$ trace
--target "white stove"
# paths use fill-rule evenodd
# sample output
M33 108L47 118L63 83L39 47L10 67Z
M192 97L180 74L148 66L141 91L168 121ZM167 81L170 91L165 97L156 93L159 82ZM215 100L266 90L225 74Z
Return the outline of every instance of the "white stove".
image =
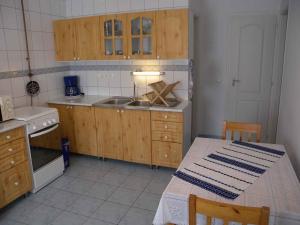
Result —
M34 186L32 192L35 193L58 177L62 175L64 170L64 163L62 153L60 146L60 140L58 139L53 140L53 136L59 138L59 135L52 135L59 131L59 117L57 109L45 107L23 107L21 108L15 109L15 119L18 120L25 121L27 124L26 128L27 130L29 147L30 151L30 156L32 164L33 180ZM51 140L51 143L48 141ZM52 147L57 146L59 147Z

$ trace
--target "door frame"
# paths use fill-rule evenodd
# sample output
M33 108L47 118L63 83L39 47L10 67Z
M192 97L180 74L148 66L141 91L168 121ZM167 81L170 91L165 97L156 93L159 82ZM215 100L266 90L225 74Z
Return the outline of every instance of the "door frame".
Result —
M230 21L232 16L255 16L262 15L264 16L269 15L276 16L277 23L276 21L275 40L275 46L273 62L272 83L270 92L270 104L268 114L268 127L264 142L268 142L275 143L276 139L277 127L278 120L280 99L282 78L283 74L284 55L285 47L286 32L287 22L287 14L279 14L267 12L263 13L259 12L252 12L247 13L233 13L229 17L228 22L229 20L225 43L227 47L225 49L226 54L225 65L225 75L226 77L224 85L226 94L225 101L224 114L225 118L231 118L230 111L232 110L228 109L228 105L229 100L228 96L232 95L230 89L233 76L230 73L230 46L228 43L230 43L230 28L231 24Z

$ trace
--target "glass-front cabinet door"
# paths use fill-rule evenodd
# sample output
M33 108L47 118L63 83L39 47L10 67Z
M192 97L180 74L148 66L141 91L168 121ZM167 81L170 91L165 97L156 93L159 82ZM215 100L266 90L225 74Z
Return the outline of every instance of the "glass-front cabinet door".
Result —
M101 33L101 41L102 55L103 59L125 59L127 58L126 25L126 15L108 15L110 16L105 16L101 17L100 22L102 32Z
M128 26L128 58L139 59L156 59L156 54L155 23L155 12L147 12L145 13L128 14L128 20L127 18Z

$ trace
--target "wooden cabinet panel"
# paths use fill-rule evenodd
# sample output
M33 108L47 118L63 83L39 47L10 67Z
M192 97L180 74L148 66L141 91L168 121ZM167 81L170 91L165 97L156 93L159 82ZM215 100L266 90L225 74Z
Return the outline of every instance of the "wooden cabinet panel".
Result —
M95 108L95 114L97 133L97 139L99 150L99 156L106 157L104 158L109 158L123 160L122 136L122 126L120 113L120 109L108 108Z
M180 9L178 10L166 10L157 12L157 34L158 32L157 39L157 56L161 59L189 58L188 57L188 9Z
M23 151L16 152L15 154L5 158L0 161L0 173L5 172L5 171L15 167L17 165L27 160L27 155L24 149Z
M151 119L154 120L162 121L175 122L183 122L183 113L177 112L166 112L158 111L154 111L152 112L151 113Z
M123 137L122 139L123 143L124 155L124 160L140 163L151 164L151 139L150 116L150 111L128 110L121 110L122 124Z
M126 30L127 22L127 18L126 14L119 14L115 15L110 15L102 16L100 17L101 41L101 58L106 60L107 59L127 59L127 28Z
M1 133L0 136L0 145L2 145L10 142L17 139L21 138L25 136L24 129L25 128L19 128L5 132Z
M156 12L143 12L141 13L131 13L127 15L127 19L128 53L129 58L134 59L156 59L156 20Z
M164 166L177 168L179 165L182 159L182 145L177 143L163 142L157 141L153 141L152 144L152 160L154 165L159 165Z
M0 207L2 207L22 195L31 190L32 186L32 183L29 166L27 160L19 165L1 174L0 175Z
M81 18L76 20L76 34L77 40L76 44L77 50L77 60L92 60L99 59L100 57L100 42L99 17L84 17L86 18Z
M93 156L97 156L98 155L96 138L96 130L94 112L92 108L92 107L77 106L73 106L73 112L72 110L73 115L74 125L74 134L76 141L76 146L75 148L77 153L89 155Z
M61 137L67 137L70 143L70 151L76 153L76 141L74 131L74 122L73 111L72 106L64 105L53 104L49 104L49 107L52 107L57 109L59 114L60 124L60 133Z
M158 131L171 132L175 132L181 134L182 134L183 130L183 124L181 123L168 122L160 121L152 121L152 130Z
M170 132L156 131L152 131L152 140L158 141L173 142L178 143L182 143L183 139L182 136L184 136L180 133L176 132Z
M56 60L61 61L75 60L76 58L76 36L75 38L76 26L75 19L71 19L73 20L62 20L54 21L53 26L54 24L54 30L55 50Z
M6 157L10 156L20 151L24 151L26 150L26 146L25 139L23 138L16 140L4 145L0 146L0 159L2 159Z

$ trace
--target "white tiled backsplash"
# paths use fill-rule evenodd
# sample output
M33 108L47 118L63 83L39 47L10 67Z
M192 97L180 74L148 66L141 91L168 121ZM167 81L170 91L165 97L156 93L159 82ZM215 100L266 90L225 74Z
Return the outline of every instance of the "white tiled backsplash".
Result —
M58 19L69 17L136 11L150 10L154 10L166 8L177 8L188 7L188 0L24 0L26 13L30 55L33 69L47 68L69 64L55 61L52 21ZM133 84L131 79L130 71L72 71L68 72L63 72L39 75L35 75L34 79L39 81L42 90L38 96L33 98L34 105L44 105L49 100L62 96L64 92L63 81L63 75L79 75L82 89L86 94L111 95L118 95L131 96L133 93ZM22 17L21 6L21 0L0 0L0 72L23 70L27 70L25 39ZM27 77L15 77L17 78L0 79L0 94L9 94L13 96L14 103L16 107L30 105L30 98L26 95L25 86L29 78ZM176 89L176 92L181 98L188 99L188 71L168 71L165 76L160 77L169 83L180 79L181 83ZM137 82L137 94L140 95L148 91L147 84L155 81L159 78L152 78L144 79L140 78ZM136 60L128 64L141 65L152 65L155 60L144 60L140 61ZM121 65L129 63L122 61L98 61L99 64L104 65L119 64ZM174 61L159 62L160 65L168 64L175 65L183 65L182 60ZM88 62L82 62L82 65L90 63Z
M125 96L133 96L133 78L131 75L131 71L74 71L69 73L72 75L78 75L80 80L80 85L81 89L85 94L90 95ZM136 85L137 96L140 96L152 90L148 85L149 84L161 80L163 80L169 83L177 81L181 81L181 83L175 88L175 92L180 98L184 99L188 98L188 71L167 71L165 75L160 76L148 77L136 77L134 78Z

